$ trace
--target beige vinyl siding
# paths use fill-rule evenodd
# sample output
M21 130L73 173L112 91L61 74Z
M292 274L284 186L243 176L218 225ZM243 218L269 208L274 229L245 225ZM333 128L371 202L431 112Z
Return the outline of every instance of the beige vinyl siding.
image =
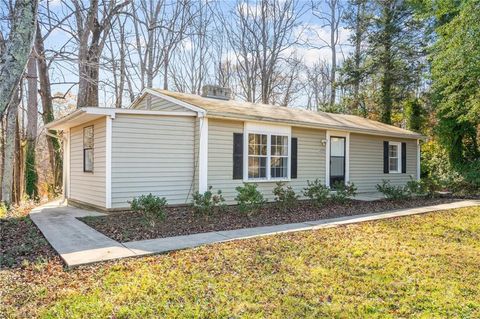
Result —
M354 183L358 188L358 192L376 192L376 185L381 183L383 179L390 180L393 185L403 185L410 180L410 176L416 178L417 154L417 140L402 139L358 134L350 134L350 181ZM383 171L383 141L406 142L406 152L407 158L406 173L393 173L385 174Z
M194 139L195 117L189 117L132 115L118 114L112 124L112 208L121 208L130 206L127 201L140 195L152 193L166 198L169 204L184 204L188 202L187 197L191 189L194 172Z
M158 111L179 112L183 112L192 111L184 107L158 97L150 95L147 95L142 101L135 106L135 109L152 110ZM149 99L150 101L150 107L148 104Z
M70 133L71 138L70 143L70 198L79 201L103 207L105 207L106 186L105 185L106 180L105 175L106 159L105 155L106 147L106 117L75 127L71 128ZM83 172L83 127L94 125L94 167L93 172Z
M237 195L235 188L243 183L243 180L233 180L233 133L244 133L244 124L240 121L233 121L213 119L209 119L208 180L208 185L213 187L213 191L221 190L228 203L234 203L234 199ZM324 182L325 172L325 147L321 145L321 140L325 138L325 131L312 129L298 128L293 127L292 130L292 137L298 137L298 178L287 182L299 195L307 184L307 180L313 180L318 177ZM272 191L275 186L275 182L258 182L258 188L268 200L273 200L273 196Z

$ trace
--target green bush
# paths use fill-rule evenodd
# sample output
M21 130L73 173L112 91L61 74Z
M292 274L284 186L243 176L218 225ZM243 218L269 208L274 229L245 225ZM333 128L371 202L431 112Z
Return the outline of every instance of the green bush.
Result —
M384 194L384 196L388 199L404 199L408 197L409 197L408 189L407 188L403 186L399 186L391 185L389 180L383 180L381 185L379 184L376 185L376 189L380 192Z
M299 195L296 195L294 191L291 186L289 186L285 187L285 183L283 182L278 182L277 181L276 186L273 190L274 197L277 205L279 209L283 211L287 211L291 209L296 205L298 201Z
M203 216L207 215L211 215L217 211L224 211L225 207L226 207L225 200L220 189L215 195L212 191L212 186L209 186L208 190L203 193L199 193L198 191L193 194L193 201L191 205L193 209L195 214Z
M257 190L257 184L253 183L244 183L243 186L235 187L238 194L235 199L237 202L239 210L243 213L249 214L258 212L262 208L266 202L261 192Z
M478 193L479 191L480 179L480 160L478 165L478 169L468 169L470 168L460 169L456 168L452 165L447 152L435 139L422 144L421 159L421 175L422 179L427 181L430 185L435 187L435 190L448 190L457 193L463 194Z
M304 196L308 197L316 206L320 206L324 204L326 202L330 192L328 187L327 187L318 179L317 179L312 182L311 183L308 179L307 182L307 187L303 189L305 190L303 192Z
M339 182L335 183L334 188L335 192L332 192L330 196L333 201L336 202L341 203L345 203L348 198L350 197L354 197L357 193L357 188L354 184L349 182L350 183L345 184L345 183L339 181Z
M140 197L136 198L129 202L132 211L142 213L145 219L149 222L151 226L155 226L155 222L159 220L164 220L166 216L166 210L167 200L163 197L156 196L151 193L147 195L141 195Z

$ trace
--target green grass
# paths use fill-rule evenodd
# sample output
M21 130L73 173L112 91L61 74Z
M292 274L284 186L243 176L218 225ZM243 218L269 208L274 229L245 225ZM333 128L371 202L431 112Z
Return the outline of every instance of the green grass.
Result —
M400 317L429 318L480 318L480 207L476 207L306 232L287 234L215 245L147 258L125 260L98 266L65 272L44 290L38 285L32 288L39 296L29 295L30 300L23 306L28 306L38 298L43 299L38 308L39 316L47 318L138 318L171 317L262 318L266 317L287 318L309 317L362 318L396 318Z

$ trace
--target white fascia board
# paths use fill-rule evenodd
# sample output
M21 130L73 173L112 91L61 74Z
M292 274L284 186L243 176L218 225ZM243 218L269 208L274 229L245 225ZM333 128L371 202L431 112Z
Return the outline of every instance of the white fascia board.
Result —
M114 112L117 114L130 114L149 115L170 116L197 116L196 112L185 111L185 112L170 111L148 110L126 109L118 109Z
M156 91L157 90L147 89L149 88L145 89L145 92L153 95L173 103L191 110L197 113L202 116L206 114L205 110L201 108L174 98Z

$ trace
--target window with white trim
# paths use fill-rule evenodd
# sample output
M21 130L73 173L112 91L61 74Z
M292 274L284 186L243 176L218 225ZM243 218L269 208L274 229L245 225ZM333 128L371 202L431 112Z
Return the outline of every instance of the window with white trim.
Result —
M268 148L268 135L264 134L251 134L251 132L248 136L248 179L263 179L267 178L267 170Z
M92 173L94 168L94 127L92 126L88 126L83 129L83 171Z
M389 172L392 173L400 173L401 171L401 143L397 142L389 142L388 149Z
M248 179L256 180L289 179L289 136L285 135L256 133L248 133L248 162Z
M275 135L271 135L271 147L270 172L271 178L288 178L288 136Z

